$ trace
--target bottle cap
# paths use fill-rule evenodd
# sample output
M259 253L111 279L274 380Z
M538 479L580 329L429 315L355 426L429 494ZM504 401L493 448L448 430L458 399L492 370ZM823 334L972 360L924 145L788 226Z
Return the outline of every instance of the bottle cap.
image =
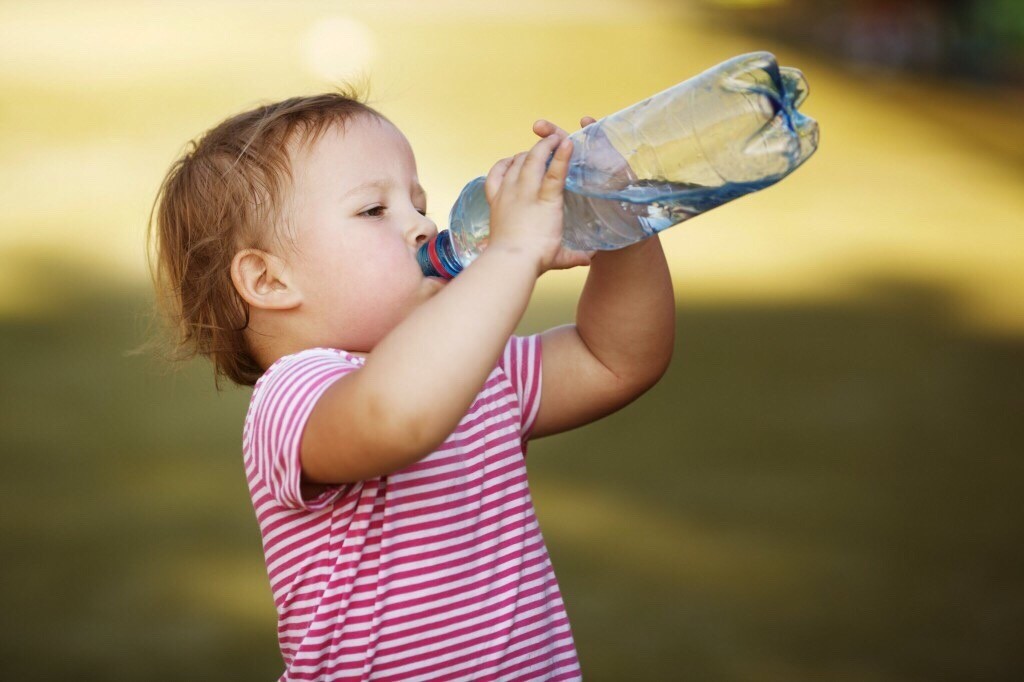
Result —
M426 276L440 277L449 280L455 277L463 268L456 257L451 242L450 231L444 230L422 245L417 252L417 260L422 272Z

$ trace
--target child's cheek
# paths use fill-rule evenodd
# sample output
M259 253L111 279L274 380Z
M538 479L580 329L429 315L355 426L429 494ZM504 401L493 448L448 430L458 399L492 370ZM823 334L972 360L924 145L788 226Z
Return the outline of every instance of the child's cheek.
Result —
M414 257L407 247L400 239L393 238L378 238L373 246L373 253L368 255L368 260L375 267L381 268L384 274L393 278L400 277L410 270L410 265L415 262Z

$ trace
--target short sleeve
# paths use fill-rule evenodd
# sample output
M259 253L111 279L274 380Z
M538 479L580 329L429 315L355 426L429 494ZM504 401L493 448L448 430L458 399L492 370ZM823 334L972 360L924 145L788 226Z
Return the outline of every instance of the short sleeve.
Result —
M311 349L281 359L266 372L256 384L246 422L244 445L254 474L261 477L271 497L285 508L316 511L334 502L345 486L334 486L311 500L304 499L301 492L301 469L300 452L302 435L316 402L335 381L360 366L353 357L342 351L330 349Z
M527 440L535 422L539 410L542 384L541 359L541 334L526 336L511 336L498 363L509 378L518 400L521 414L520 432L523 440Z

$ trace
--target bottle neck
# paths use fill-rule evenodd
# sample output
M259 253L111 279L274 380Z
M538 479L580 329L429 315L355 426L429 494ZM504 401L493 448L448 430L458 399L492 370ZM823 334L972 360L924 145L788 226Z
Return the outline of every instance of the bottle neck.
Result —
M439 233L432 239L422 245L417 252L417 260L424 275L452 279L463 270L463 266L456 254L451 238L450 230L446 230Z

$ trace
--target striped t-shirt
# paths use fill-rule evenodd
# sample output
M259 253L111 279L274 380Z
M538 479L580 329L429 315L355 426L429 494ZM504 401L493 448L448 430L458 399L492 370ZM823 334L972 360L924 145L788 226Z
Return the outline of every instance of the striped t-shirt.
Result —
M243 455L251 496L262 536L267 569L278 616L278 636L286 668L280 680L579 680L580 669L565 609L529 494L525 464L526 441L539 409L541 382L541 336L512 337L465 417L438 450L406 468L383 477L333 487L307 501L300 492L300 440L313 405L334 380L362 366L364 360L339 349L317 348L282 357L270 367L254 386L243 434Z

